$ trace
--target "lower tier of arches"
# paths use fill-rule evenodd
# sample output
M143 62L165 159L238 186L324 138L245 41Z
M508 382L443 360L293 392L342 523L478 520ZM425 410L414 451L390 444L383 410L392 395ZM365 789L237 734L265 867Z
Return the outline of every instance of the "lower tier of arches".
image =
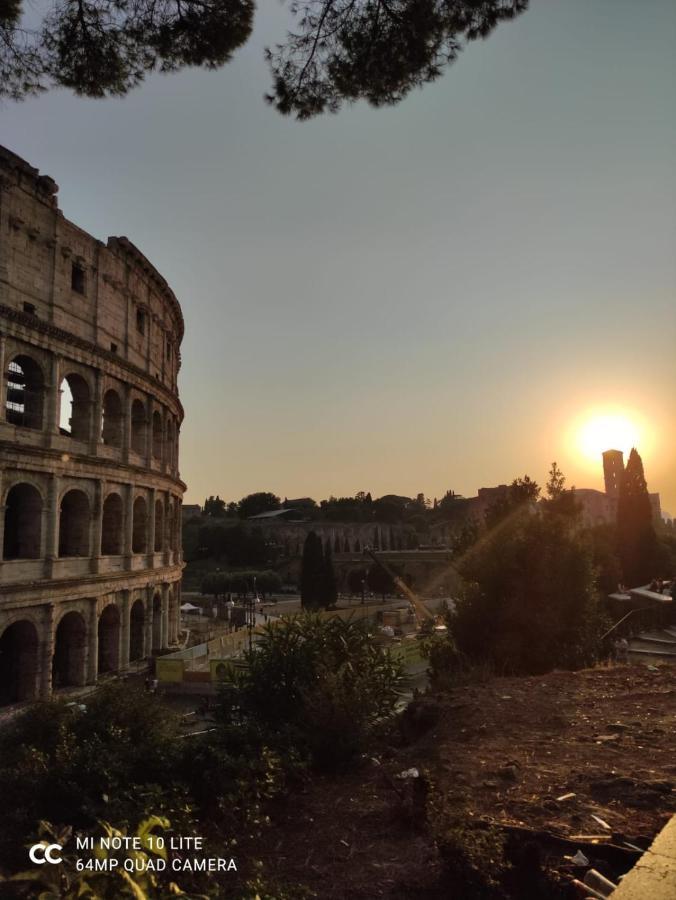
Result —
M127 672L133 665L164 651L178 642L180 621L180 582L171 582L130 590L120 590L97 597L69 601L65 600L0 610L0 706L40 699L49 699L55 691L97 683L99 677Z

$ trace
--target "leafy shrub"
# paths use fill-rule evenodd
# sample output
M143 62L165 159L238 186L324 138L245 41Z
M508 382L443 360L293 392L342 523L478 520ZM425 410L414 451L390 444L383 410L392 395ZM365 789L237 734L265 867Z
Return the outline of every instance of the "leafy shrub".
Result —
M266 626L254 651L248 654L249 667L241 679L242 702L246 712L264 728L296 747L306 749L315 764L322 768L335 768L345 763L361 750L375 724L393 711L401 678L401 666L375 640L369 626L360 621L344 620L337 617L324 620L314 615L306 615Z

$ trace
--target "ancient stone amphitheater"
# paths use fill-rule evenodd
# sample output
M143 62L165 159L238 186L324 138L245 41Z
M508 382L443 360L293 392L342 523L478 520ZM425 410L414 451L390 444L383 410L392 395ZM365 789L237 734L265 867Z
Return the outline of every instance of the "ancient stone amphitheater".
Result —
M176 389L184 324L179 304L164 279L129 240L110 237L105 245L65 219L57 205L57 185L11 152L0 150L0 498L0 705L49 696L55 691L95 683L101 676L124 672L177 640L181 570L180 509L184 486L178 473L178 436L183 413Z

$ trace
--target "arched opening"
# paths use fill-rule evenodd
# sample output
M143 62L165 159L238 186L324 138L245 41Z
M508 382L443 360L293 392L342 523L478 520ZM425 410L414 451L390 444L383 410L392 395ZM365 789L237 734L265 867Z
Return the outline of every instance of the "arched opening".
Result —
M119 609L114 604L110 604L102 611L98 624L98 674L103 674L117 671L119 667L120 621Z
M41 541L42 498L36 488L25 482L13 486L7 494L5 509L3 555L5 560L20 559L34 559L40 557Z
M130 648L129 655L130 661L136 661L142 659L144 655L144 640L145 614L142 600L138 599L133 604L130 614Z
M135 399L132 404L131 411L131 449L135 452L141 455L145 454L146 444L146 411L144 405L139 399Z
M158 499L155 503L155 533L154 552L161 552L163 548L164 528L164 506L162 500Z
M147 505L144 497L138 496L134 502L133 507L133 526L132 553L142 553L147 551Z
M63 616L56 630L53 660L52 665L52 682L55 689L68 686L79 686L85 684L85 663L86 629L85 623L81 614L75 611L71 611Z
M153 601L152 643L154 651L160 650L162 645L162 599L160 594L155 594Z
M90 514L89 501L86 494L80 490L74 489L67 492L61 501L59 531L59 557L85 557L89 555L89 540Z
M152 419L152 452L153 458L160 460L162 457L163 431L162 424L162 418L160 412L156 410L153 414Z
M60 433L70 435L74 440L88 441L90 434L91 405L89 387L84 378L77 374L68 374L61 382Z
M122 425L123 421L122 406L120 398L118 394L115 390L110 389L104 394L103 403L102 440L105 445L115 447L121 447L122 443Z
M123 551L123 505L121 497L115 493L111 493L106 498L103 505L102 516L101 549L101 555L120 555Z
M5 705L35 699L37 692L38 638L35 626L27 620L22 620L9 625L0 636L0 705Z
M42 429L44 393L44 378L40 366L31 358L20 354L9 363L7 375L6 410L6 421L17 426L36 429Z

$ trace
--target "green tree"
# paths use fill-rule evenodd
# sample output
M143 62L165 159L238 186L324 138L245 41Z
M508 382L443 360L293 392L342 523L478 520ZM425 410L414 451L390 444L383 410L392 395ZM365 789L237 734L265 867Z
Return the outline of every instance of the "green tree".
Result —
M545 488L546 496L542 501L549 511L575 518L580 516L582 509L575 497L575 488L565 489L566 478L554 460L551 465L548 475L548 480Z
M310 530L304 542L301 566L301 576L300 581L301 603L302 607L309 610L318 609L326 605L324 601L324 587L325 577L324 558L322 542L316 532Z
M513 514L517 514L523 509L536 502L540 493L540 487L527 475L522 478L516 478L502 495L495 500L486 511L485 516L486 525L489 529L493 529Z
M467 582L465 596L458 602L452 622L452 630L459 650L476 660L488 661L500 672L520 674L545 672L555 667L572 668L590 664L595 660L603 624L596 588L591 548L571 519L543 508L537 511L523 507L515 512L468 552L460 564L460 570Z
M217 495L208 497L205 501L203 510L205 515L220 518L224 517L226 514L226 503Z
M281 502L279 497L270 492L257 492L246 496L239 501L238 512L240 518L245 519L265 512L277 510L281 508Z
M186 67L220 68L246 42L252 30L255 0L58 0L46 9L36 27L29 27L22 17L22 0L0 0L0 95L18 99L57 85L89 97L121 96L142 82L150 71L173 72ZM326 111L336 112L343 103L364 99L375 106L397 103L413 89L438 78L467 42L486 37L500 22L513 18L527 7L528 0L300 0L291 7L296 27L279 46L265 52L274 82L267 99L278 111L304 119Z
M617 515L618 545L624 580L629 587L635 587L649 582L655 575L657 540L652 517L652 510L641 458L636 449L632 447L620 484Z

